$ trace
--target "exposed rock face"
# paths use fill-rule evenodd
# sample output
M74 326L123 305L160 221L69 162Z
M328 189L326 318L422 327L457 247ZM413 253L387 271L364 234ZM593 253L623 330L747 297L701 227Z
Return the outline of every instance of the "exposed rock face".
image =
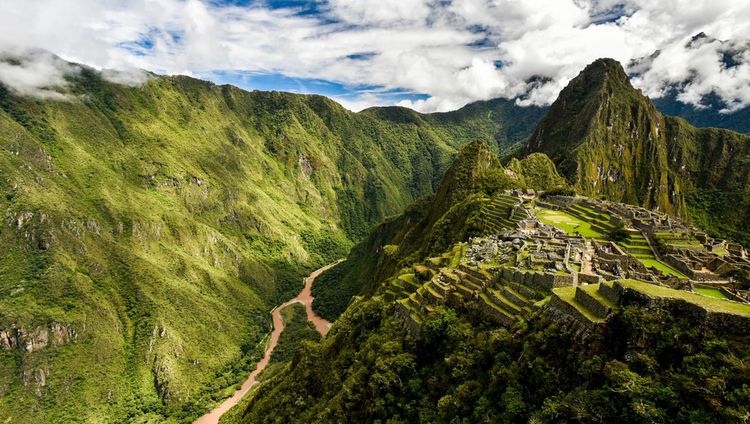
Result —
M77 337L77 332L73 327L56 322L50 322L49 324L37 327L34 330L30 331L22 327L19 328L13 327L9 329L0 329L0 347L5 350L18 349L28 353L41 350L49 346L58 347L75 340Z

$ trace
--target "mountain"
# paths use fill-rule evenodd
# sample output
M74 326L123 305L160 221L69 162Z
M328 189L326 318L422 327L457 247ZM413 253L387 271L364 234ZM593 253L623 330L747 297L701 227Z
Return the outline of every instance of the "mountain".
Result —
M550 190L542 197L505 188L526 185L518 174L492 160L487 147L475 142L463 148L432 199L418 203L401 216L376 228L368 241L354 248L346 261L324 274L328 283L344 289L354 279L365 285L362 295L354 298L322 341L303 344L284 368L272 371L265 381L221 421L225 423L308 422L653 422L741 422L748 413L748 369L750 261L745 250L734 244L733 253L714 251L712 246L728 246L673 218L665 231L665 215L634 206L582 197L558 196L554 192L567 194L564 186L531 187ZM710 263L735 263L744 270L743 291L694 286L687 276L663 262L668 256L687 266L697 260L717 273L735 273ZM536 152L512 167L535 175L539 169L555 170L543 153ZM560 180L555 171L539 181ZM663 246L663 253L651 247L658 239Z
M436 190L458 148L474 139L477 125L496 153L527 137L541 113L500 101L475 104L451 114L425 115L399 108L380 108L353 114L325 97L273 92L251 92L185 77L152 77L139 88L110 83L99 72L70 63L75 70L59 93L64 100L25 98L0 85L0 188L4 222L0 235L0 422L106 422L189 421L231 390L258 360L271 325L268 310L301 289L303 276L316 267L343 256L379 222Z
M547 154L580 194L645 206L690 219L715 234L747 243L749 239L746 230L750 225L750 165L750 136L723 129L693 127L681 118L667 117L658 112L652 102L632 86L621 65L612 59L600 59L586 67L560 94L527 143L525 153L540 152Z
M353 248L346 261L318 278L313 288L315 300L313 305L320 314L330 320L336 319L346 308L355 295L372 295L387 277L391 276L397 270L427 257L441 253L454 244L471 237L489 234L498 229L494 223L480 217L482 213L496 210L497 215L507 213L504 204L495 204L495 198L502 191L520 187L548 190L566 190L567 185L550 160L544 154L533 154L519 161L515 159L505 166L501 166L497 159L485 143L478 141L464 146L457 156L434 195L416 202L402 214L375 227L368 238Z
M370 236L352 249L348 259L317 279L315 308L336 321L323 341L303 344L285 368L276 371L225 418L224 423L315 422L741 422L748 415L748 344L750 340L750 260L743 246L711 236L725 233L747 238L745 203L748 185L747 136L727 130L694 128L681 118L663 117L646 97L632 87L620 64L603 58L588 66L560 95L525 146L525 158L500 165L481 142L464 146L433 196L420 200L402 214L375 227ZM702 221L708 224L708 233L694 225ZM547 191L541 195L520 188Z
M681 117L687 121L692 125L698 127L706 127L723 128L747 134L750 134L750 107L745 107L732 112L722 112L724 105L715 94L710 95L703 99L704 107L698 108L692 105L681 102L677 97L673 89L665 95L659 98L653 99L653 103L660 112L666 115Z

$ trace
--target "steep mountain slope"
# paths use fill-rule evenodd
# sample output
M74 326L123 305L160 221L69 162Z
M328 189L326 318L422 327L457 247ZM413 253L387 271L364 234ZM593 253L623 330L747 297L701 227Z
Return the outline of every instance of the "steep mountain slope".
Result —
M296 353L289 366L251 394L223 423L394 422L468 423L481 422L740 422L748 415L748 330L750 305L715 299L649 282L626 280L603 282L594 273L585 276L569 266L577 244L584 252L585 239L536 226L504 226L511 231L485 226L484 213L497 223L509 223L525 207L533 211L552 201L550 197L534 199L497 193L510 184L524 186L524 181L503 171L480 142L464 146L433 199L411 208L408 213L377 228L367 242L353 249L343 272L322 274L341 283L357 278L369 285L365 296L354 299L321 342L305 344ZM536 153L514 166L524 170L546 162L545 169L555 170L543 154ZM508 201L505 215L487 209L497 200ZM564 286L561 277L570 271L581 285ZM550 268L539 264L549 259L567 266ZM718 313L715 305L735 310L732 315ZM498 169L508 180L487 177ZM548 287L541 281L545 273L552 278ZM379 243L391 243L373 251L366 251ZM509 317L510 323L494 319L490 316ZM605 250L605 262L617 256ZM492 236L471 240L473 236L488 233ZM439 222L450 222L442 234ZM388 290L400 284L400 294ZM570 204L570 197L561 197L560 202ZM554 172L546 180L560 180ZM377 263L362 260L378 256ZM493 305L490 313L481 305ZM494 201L482 202L489 195Z
M542 119L547 110L546 107L531 106L527 107L518 107L513 99L505 99L499 98L486 101L479 101L471 103L458 110L449 112L428 114L421 114L410 109L398 107L377 107L364 110L363 114L372 115L392 124L415 123L419 125L428 125L445 139L456 140L463 144L479 139L487 141L491 149L502 157L518 149L527 138L530 132L529 123L535 123Z
M646 97L632 87L620 64L610 59L600 59L588 66L563 90L527 143L526 151L547 153L580 194L591 196L603 196L607 199L651 207L680 216L688 216L719 235L746 242L748 235L742 229L746 228L750 218L750 205L747 201L750 171L747 164L750 157L750 137L728 130L694 128L680 118L664 117ZM728 214L729 198L735 199L733 218ZM719 204L712 203L711 196L722 197Z
M369 227L433 191L463 139L460 119L452 130L431 126L429 116L395 125L370 113L353 114L325 97L271 92L251 92L183 77L154 77L137 89L109 83L93 70L80 68L65 91L68 101L37 100L19 97L0 86L0 187L4 221L0 238L0 422L68 422L78 420L112 422L172 418L187 421L201 412L257 362L270 322L267 310L302 287L302 276L313 267L345 255L350 245L364 236Z
M576 338L576 327L538 314L526 325L514 329L494 328L485 320L473 319L443 307L430 314L425 322L425 334L417 340L409 336L387 302L378 298L352 304L321 344L307 345L294 359L290 370L259 389L236 420L222 423L397 422L620 422L637 423L660 422L741 422L747 411L748 394L743 386L747 381L747 337L729 336L712 331L702 331L693 318L636 307L629 307L613 318L618 327L585 343Z
M485 209L503 190L519 187L526 187L547 190L565 188L566 184L549 159L541 154L533 154L520 161L514 160L505 167L501 166L486 144L478 141L464 146L449 169L434 196L419 201L403 214L387 221L375 228L367 239L353 248L346 261L318 278L313 288L315 309L328 319L334 319L343 312L354 295L371 295L385 278L389 277L398 269L430 256L441 253L455 243L471 237L487 234L496 229L489 225L484 215Z

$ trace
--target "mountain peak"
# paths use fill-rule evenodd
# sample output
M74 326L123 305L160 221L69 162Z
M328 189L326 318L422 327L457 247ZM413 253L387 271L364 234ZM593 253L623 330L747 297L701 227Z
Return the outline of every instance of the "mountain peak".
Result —
M632 86L621 64L613 59L603 57L591 63L563 89L557 99L551 106L549 112L537 127L526 147L527 153L544 152L558 164L558 168L569 180L574 180L577 172L577 161L575 157L574 150L587 139L596 122L602 123L606 127L610 126L612 119L616 119L616 113L602 113L605 109L611 111L615 105L629 111L634 104L647 109L653 109L648 99Z
M669 212L682 208L678 199L679 187L674 186L672 176L666 166L661 166L667 161L665 144L660 141L664 135L665 124L663 116L657 111L649 99L632 86L622 66L613 59L599 59L589 65L563 89L547 115L540 123L527 144L527 153L538 152L546 153L555 163L560 171L579 192L591 196L605 196L617 201L656 207Z
M580 73L579 75L602 75L610 77L615 77L624 80L628 79L623 67L617 60L610 58L599 58L585 67Z

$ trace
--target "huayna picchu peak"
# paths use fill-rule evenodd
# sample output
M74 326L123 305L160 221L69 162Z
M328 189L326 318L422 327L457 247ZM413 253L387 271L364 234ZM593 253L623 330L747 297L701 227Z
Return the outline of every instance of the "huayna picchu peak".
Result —
M549 156L579 194L644 206L687 219L724 236L747 242L746 228L750 228L750 171L747 165L750 160L750 137L728 130L709 128L694 128L679 118L664 116L658 112L649 99L632 86L621 65L612 59L599 59L588 66L563 89L526 144L525 153L542 152ZM709 221L708 216L718 218Z
M131 423L135 424L378 423L748 423L750 412L750 140L749 7L742 1L605 2L590 0L308 1L160 0L155 2L3 1L0 28L0 424Z

